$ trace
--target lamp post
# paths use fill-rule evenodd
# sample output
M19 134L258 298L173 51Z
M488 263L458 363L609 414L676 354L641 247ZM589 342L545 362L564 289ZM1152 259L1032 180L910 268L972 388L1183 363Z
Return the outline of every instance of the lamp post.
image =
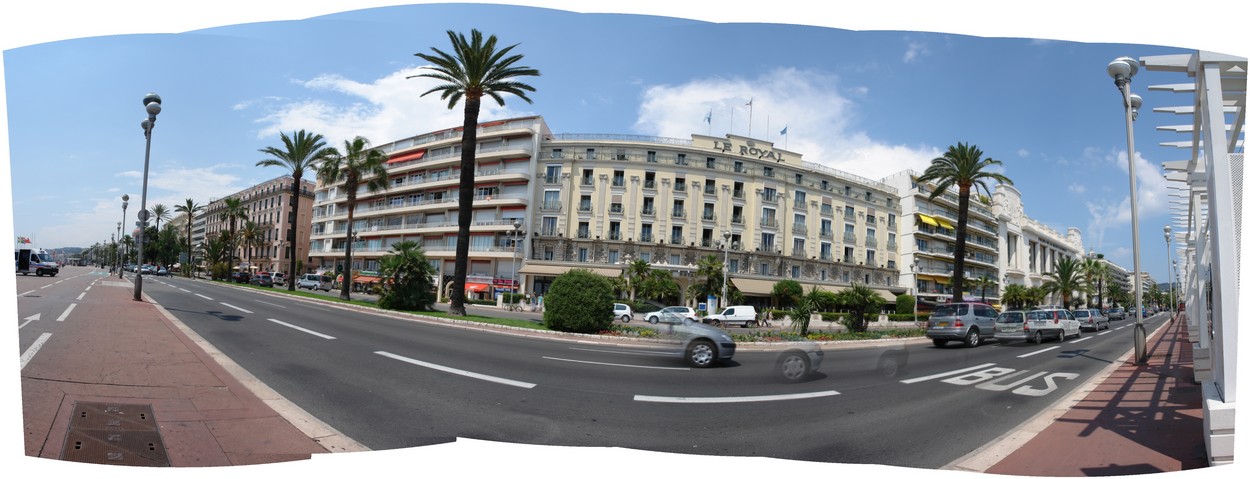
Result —
M1176 296L1175 290L1176 286L1176 282L1173 278L1172 269L1169 269L1169 294L1172 299L1171 312L1171 316L1170 320L1174 320L1177 313ZM1164 236L1167 247L1168 260L1172 263L1171 255L1170 242L1172 238L1172 234L1170 225L1164 225Z
M517 283L518 277L518 265L519 239L522 225L521 220L517 217L512 224L513 228L512 241L514 249L513 262L513 280L510 301L511 309L515 309L515 304L516 298L519 288Z
M1133 124L1142 101L1139 96L1131 94L1130 87L1132 78L1138 71L1138 62L1130 57L1119 57L1108 64L1107 72L1114 80L1115 84L1121 93L1125 111L1128 152L1128 162L1133 250L1135 294L1134 355L1136 364L1142 364L1146 362L1145 339L1145 330L1142 318L1142 281L1141 277L1137 198L1134 151Z
M120 245L118 249L119 253L119 259L118 263L119 267L119 278L123 278L125 256L124 251L124 242L122 241L121 228L125 220L129 197L127 193L122 195L123 202L122 206L123 212L123 216L122 221L118 223L118 241Z
M722 266L722 284L721 299L720 310L724 311L727 302L728 279L728 261L729 241L731 234L729 230L724 230L722 234L724 241L721 246L724 250L724 258Z
M146 197L150 157L151 135L157 115L161 110L161 100L158 94L150 93L144 96L143 101L148 117L141 123L146 141L145 151L144 168L141 197L141 214L139 228L139 232L136 243L138 247L137 264L143 265L143 239L147 222ZM134 300L141 301L142 289L142 273L136 275L134 294Z
M919 293L917 272L919 269L919 257L913 254L913 261L911 265L911 270L913 274L913 321L917 327L919 327L918 312Z

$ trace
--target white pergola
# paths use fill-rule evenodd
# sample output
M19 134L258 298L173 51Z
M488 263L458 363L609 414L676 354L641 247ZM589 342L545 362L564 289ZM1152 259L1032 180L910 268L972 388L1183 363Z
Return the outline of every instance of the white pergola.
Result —
M1213 465L1233 463L1234 415L1237 398L1238 306L1240 255L1240 233L1246 112L1247 58L1200 51L1192 54L1141 57L1140 62L1146 70L1185 73L1192 81L1185 83L1151 86L1152 91L1168 91L1184 95L1189 105L1154 108L1154 112L1188 116L1193 120L1188 124L1157 127L1161 130L1181 134L1185 139L1160 145L1188 150L1189 159L1163 162L1169 184L1169 200L1176 240L1178 270L1186 306L1190 341L1193 347L1195 379L1202 384L1205 435L1208 460Z

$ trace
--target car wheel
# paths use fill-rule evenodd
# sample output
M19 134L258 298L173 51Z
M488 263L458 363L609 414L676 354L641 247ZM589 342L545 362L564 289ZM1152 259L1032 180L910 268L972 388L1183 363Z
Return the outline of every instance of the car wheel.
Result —
M758 327L759 325L758 321L752 320L744 324L744 327Z
M944 339L932 339L933 343L935 347L940 348L944 347L947 343L948 341Z
M1034 333L1033 341L1037 344L1041 344L1044 340L1042 331L1039 330Z
M710 367L716 360L716 352L713 344L709 341L705 339L701 339L692 342L687 348L686 353L686 359L689 365L693 367L700 368Z
M800 352L791 351L785 353L778 361L778 371L783 379L791 382L798 381L806 377L810 372L810 365L806 355Z
M720 320L716 319L712 319L711 321L710 319L710 324L714 325L719 327L721 324Z
M965 337L964 342L967 347L974 348L980 345L980 338L978 330L972 328Z
M1065 331L1061 328L1059 330L1058 328L1057 342L1062 342L1066 339L1066 335Z
M646 320L651 324L658 324L658 317L656 316L652 316Z
M37 270L36 273L37 277L41 277L43 276L43 272L41 270Z
M625 323L627 323L630 321L631 317L628 315L622 315L620 318L621 321Z

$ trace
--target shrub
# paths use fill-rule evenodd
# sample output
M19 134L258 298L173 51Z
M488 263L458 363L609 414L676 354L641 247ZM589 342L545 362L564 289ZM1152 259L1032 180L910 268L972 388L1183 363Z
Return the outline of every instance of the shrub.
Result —
M908 294L902 294L897 296L896 300L895 311L901 314L905 313L909 316L913 310L915 303L915 297Z
M608 329L612 323L612 311L614 300L612 285L609 279L585 269L575 269L562 274L555 279L544 299L545 308L543 316L544 324L551 330L584 333L592 333Z

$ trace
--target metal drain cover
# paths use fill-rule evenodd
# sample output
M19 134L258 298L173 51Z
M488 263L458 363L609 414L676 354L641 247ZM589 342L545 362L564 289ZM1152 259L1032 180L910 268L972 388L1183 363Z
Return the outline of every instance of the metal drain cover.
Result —
M73 411L65 442L60 459L77 462L137 466L169 466L168 455L164 447L150 404L115 404L88 402L76 402Z

